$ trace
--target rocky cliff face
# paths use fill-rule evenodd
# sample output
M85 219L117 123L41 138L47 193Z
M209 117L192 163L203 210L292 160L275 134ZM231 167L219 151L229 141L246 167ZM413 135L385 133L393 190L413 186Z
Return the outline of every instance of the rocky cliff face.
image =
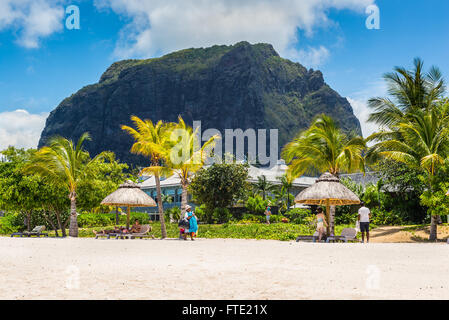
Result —
M320 71L308 70L298 63L281 58L269 44L250 44L245 41L232 46L215 46L208 48L182 50L159 58L144 60L127 60L113 63L101 77L99 83L87 86L61 102L48 118L38 146L42 147L51 136L59 135L76 140L84 132L88 131L93 139L85 146L92 156L106 150L114 151L120 160L132 164L146 164L141 157L130 154L132 138L120 129L122 124L131 125L130 116L135 115L143 119L175 121L180 114L187 123L201 119L203 131L209 128L223 129L279 129L279 147L281 148L301 130L307 127L316 114L325 113L337 119L344 130L361 133L360 125L349 102L326 84Z

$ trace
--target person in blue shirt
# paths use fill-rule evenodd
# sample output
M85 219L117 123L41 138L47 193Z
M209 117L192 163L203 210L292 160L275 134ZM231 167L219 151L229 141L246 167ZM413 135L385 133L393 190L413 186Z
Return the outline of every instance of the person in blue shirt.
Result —
M189 222L189 228L188 230L192 241L194 241L193 237L197 235L196 234L198 230L197 218L195 214L192 210L192 207L188 205L186 207L186 218Z

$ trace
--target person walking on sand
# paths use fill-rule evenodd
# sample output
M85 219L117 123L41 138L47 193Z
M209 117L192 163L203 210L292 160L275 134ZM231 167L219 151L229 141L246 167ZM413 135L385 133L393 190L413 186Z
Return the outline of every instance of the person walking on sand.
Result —
M316 211L316 221L317 225L316 230L318 233L318 241L321 242L322 236L325 234L327 226L328 226L325 216L321 207L318 207Z
M189 228L188 230L190 234L191 240L194 241L193 237L196 236L196 232L198 231L198 227L197 220L195 213L192 211L192 207L189 205L187 205L186 208L186 218L189 222Z
M364 243L365 236L365 232L366 234L367 244L369 241L369 226L370 222L371 214L370 210L366 207L364 202L361 202L361 207L358 211L358 219L360 226L360 230L362 234L362 243Z
M265 211L266 219L266 223L269 224L270 224L271 209L270 206L267 206L266 210Z

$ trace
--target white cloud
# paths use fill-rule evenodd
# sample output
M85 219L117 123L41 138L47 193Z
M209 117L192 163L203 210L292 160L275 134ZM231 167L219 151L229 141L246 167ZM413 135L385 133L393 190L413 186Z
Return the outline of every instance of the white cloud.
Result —
M22 46L28 48L38 48L40 44L41 39L50 35L63 29L63 25L64 9L60 0L0 0L0 31L7 30L13 30L18 32L18 36L17 43Z
M372 111L368 106L368 99L375 97L382 97L387 96L387 88L385 82L381 80L371 83L363 90L349 95L347 99L353 108L354 113L359 120L360 121L363 135L365 138L375 132L379 130L379 126L374 123L369 123L367 120L369 116Z
M0 150L3 150L9 146L13 146L21 148L36 148L42 131L45 125L46 119L50 113L30 114L27 110L19 109L14 111L0 112Z
M331 24L326 14L330 8L353 10L363 14L366 7L374 2L374 0L303 0L299 1L285 0L274 1L270 0L176 0L96 0L95 5L100 9L110 8L117 13L131 19L130 23L122 30L115 51L116 56L121 58L136 57L152 57L185 48L194 47L204 47L216 44L232 44L244 40L254 43L261 42L271 43L282 56L289 58L303 58L312 64L319 64L327 58L329 51L324 47L310 48L297 51L293 48L298 44L297 29L303 30L307 35L311 36L315 27Z

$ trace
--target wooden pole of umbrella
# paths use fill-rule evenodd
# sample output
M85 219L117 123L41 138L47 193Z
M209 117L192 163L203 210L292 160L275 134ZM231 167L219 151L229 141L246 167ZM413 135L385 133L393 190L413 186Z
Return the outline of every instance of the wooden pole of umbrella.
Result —
M102 205L117 206L127 206L127 227L129 230L130 218L130 207L157 207L156 203L151 197L141 190L139 185L129 180L124 183L120 185L118 189L106 197L101 203Z
M330 207L333 206L350 205L359 204L360 200L355 193L350 190L341 183L338 177L326 172L316 180L315 184L299 193L295 199L296 203L312 205L321 205L326 207L326 218L328 223L327 234L329 236L331 232L330 227Z

